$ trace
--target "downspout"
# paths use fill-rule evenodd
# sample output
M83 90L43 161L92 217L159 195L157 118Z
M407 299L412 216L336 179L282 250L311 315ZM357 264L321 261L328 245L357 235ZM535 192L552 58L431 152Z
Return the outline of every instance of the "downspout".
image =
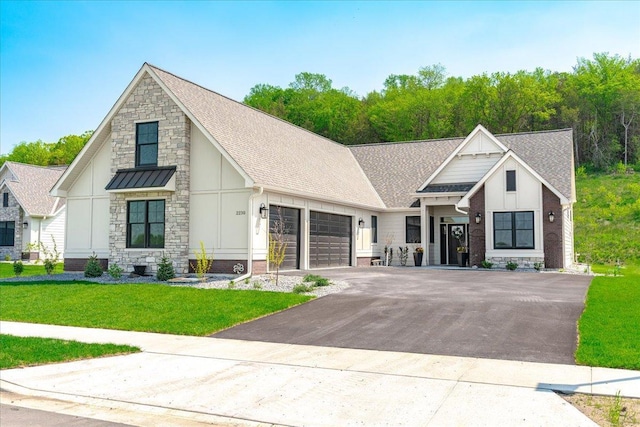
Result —
M249 198L248 205L249 218L248 225L248 245L247 266L247 270L245 274L234 279L237 283L247 278L251 277L252 273L253 237L253 200L263 194L264 188L260 186L257 193L253 192Z

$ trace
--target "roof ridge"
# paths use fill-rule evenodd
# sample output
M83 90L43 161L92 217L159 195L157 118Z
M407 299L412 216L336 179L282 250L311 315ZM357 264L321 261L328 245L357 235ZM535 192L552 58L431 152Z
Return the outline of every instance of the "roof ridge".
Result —
M17 165L30 167L43 169L50 170L54 170L62 168L66 168L69 166L67 165L37 165L26 163L7 160L5 163Z
M372 143L357 144L347 145L347 147L352 148L367 146L375 146L390 145L409 144L429 142L450 141L459 139L463 140L465 137L449 137L445 138L441 138L422 140L395 141L388 141L384 142Z
M547 133L555 133L560 132L571 131L574 129L570 128L563 128L563 129L541 130L536 131L518 132L514 132L499 134L494 134L495 137L505 136L518 135L534 134Z

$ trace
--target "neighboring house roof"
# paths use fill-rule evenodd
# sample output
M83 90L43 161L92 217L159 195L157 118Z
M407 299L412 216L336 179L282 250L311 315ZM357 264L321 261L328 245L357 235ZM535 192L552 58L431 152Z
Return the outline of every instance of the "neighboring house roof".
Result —
M64 206L65 200L50 195L49 191L66 170L66 166L45 167L25 164L10 161L6 161L1 169L8 168L12 175L4 181L4 185L9 189L27 214L30 216L49 216L54 214Z
M447 139L361 145L349 147L355 156L388 208L409 208L416 200L414 194L423 183L425 179L433 174L464 140L465 138ZM573 142L571 129L496 135L495 138L516 154L550 184L569 200L574 201L572 178L573 174ZM450 183L454 184L469 184L467 183Z

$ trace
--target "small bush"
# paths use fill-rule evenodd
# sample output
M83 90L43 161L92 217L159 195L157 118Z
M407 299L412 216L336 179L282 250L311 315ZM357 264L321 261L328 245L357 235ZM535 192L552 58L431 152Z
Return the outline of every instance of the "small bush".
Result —
M110 277L116 280L120 280L122 276L124 270L116 263L114 263L109 266L108 271L108 275L109 273Z
M257 290L263 289L262 288L262 286L260 282L254 282L253 284L253 288Z
M175 278L175 272L172 263L166 255L163 255L159 264L158 263L157 279L161 281L166 281Z
M250 278L248 276L247 278L245 278L244 282L247 286L250 282Z
M95 253L91 256L90 256L85 266L84 272L84 276L90 278L101 277L103 274L103 270L97 258L97 254L96 256Z
M13 270L16 276L17 277L21 275L24 270L24 266L21 260L15 260L13 264Z
M235 289L236 287L235 281L233 280L231 280L228 285L228 289Z
M299 284L295 285L292 291L292 292L296 294L300 294L310 292L313 290L313 287L302 284Z
M328 279L324 278L321 278L317 280L316 279L315 286L320 287L331 285Z
M213 261L213 253L209 256L206 251L205 246L203 241L200 241L200 251L193 251L196 258L196 264L191 264L191 266L195 272L197 277L202 280L204 279L206 274L210 271Z
M517 263L509 261L509 262L506 263L506 269L510 271L513 271L517 269L518 265Z
M303 282L314 282L322 278L321 276L312 274L308 274L303 277Z
M481 267L487 269L491 269L493 265L493 263L487 260L483 260L481 263Z
M543 263L541 262L535 262L534 265L534 269L537 271L541 271L542 267L543 267Z
M11 261L11 256L12 255L6 254L4 258L6 262L7 261Z

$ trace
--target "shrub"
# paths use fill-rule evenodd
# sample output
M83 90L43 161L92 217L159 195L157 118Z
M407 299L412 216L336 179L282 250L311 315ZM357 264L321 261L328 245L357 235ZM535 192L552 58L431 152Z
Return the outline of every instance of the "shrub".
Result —
M175 278L175 273L174 268L172 263L167 256L163 254L160 263L158 264L157 279L161 281L165 281Z
M15 260L13 264L13 270L16 276L17 277L21 275L24 270L24 266L21 260Z
M84 272L84 276L90 278L101 277L103 274L103 270L97 258L97 254L96 256L95 253L91 256L90 256L85 266Z
M256 282L253 283L253 288L257 290L263 289L262 288L262 287L261 283L260 283L256 281Z
M11 256L12 255L6 254L4 258L6 262L7 261L11 261Z
M110 265L108 269L108 273L112 278L116 280L120 280L122 276L123 271L125 271L116 263L114 263Z
M321 278L317 280L316 279L315 286L320 287L331 285L328 279L324 278Z
M315 282L320 279L322 279L322 277L318 275L312 274L308 274L303 277L303 282Z
M203 241L200 241L200 251L193 251L196 258L196 265L191 264L191 266L195 272L197 277L204 280L205 275L211 268L213 261L213 252L209 258L208 256Z
M493 263L487 260L483 260L481 263L481 267L487 269L491 269L493 265Z
M236 288L236 284L234 280L231 280L228 285L228 289L234 289Z
M541 271L541 270L543 267L543 263L541 262L535 262L534 265L534 269L537 271Z
M510 271L513 271L517 269L518 265L517 263L509 261L509 262L506 263L506 269Z
M293 293L298 294L304 293L311 292L313 288L312 286L308 286L303 284L298 284L296 285L295 285L292 291Z
M250 278L248 277L244 279L244 283L247 285L250 284Z

